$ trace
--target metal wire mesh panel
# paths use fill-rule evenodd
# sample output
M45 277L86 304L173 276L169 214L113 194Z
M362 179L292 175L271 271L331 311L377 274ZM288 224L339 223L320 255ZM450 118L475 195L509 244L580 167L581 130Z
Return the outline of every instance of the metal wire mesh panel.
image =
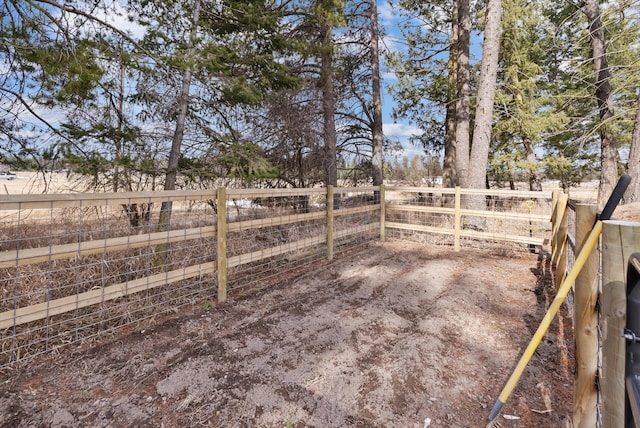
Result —
M199 195L196 199L177 193L145 198L125 194L101 198L95 195L77 195L22 197L20 202L7 201L0 204L0 327L4 333L0 343L0 366L75 342L89 339L119 326L150 317L215 294L215 217L213 206ZM171 214L160 221L163 203L167 214L171 202Z
M387 206L386 223L389 228L387 234L390 238L405 239L435 245L454 245L455 197L455 189L427 188L392 188L387 190L386 195Z
M387 205L385 221L388 236L403 239L409 239L436 245L450 245L468 248L500 250L505 252L531 250L544 244L550 231L549 214L551 203L550 194L539 192L493 191L466 189L424 188L389 188L387 192Z
M549 197L540 193L489 193L451 189L399 188L387 189L375 187L336 188L322 189L229 189L165 192L58 195L9 195L0 202L0 329L4 333L0 341L0 367L65 345L89 340L124 325L138 322L186 305L226 299L227 290L237 295L283 282L379 238L383 233L392 238L419 240L429 244L477 247L514 245L521 250L529 245L542 243L549 230Z
M380 237L380 212L379 193L371 188L345 188L335 190L334 207L335 241L334 246L336 254L351 250Z
M227 197L227 220L228 224L227 243L228 289L233 290L258 288L282 281L294 274L299 273L302 267L315 262L326 259L327 222L326 217L326 189L302 189L289 192L275 189L255 191L246 190L230 191Z
M503 252L529 250L533 250L544 243L551 229L549 212L551 207L550 195L539 192L487 191L474 191L469 189L461 192L460 200L461 212L461 245L465 248L488 249L499 249Z

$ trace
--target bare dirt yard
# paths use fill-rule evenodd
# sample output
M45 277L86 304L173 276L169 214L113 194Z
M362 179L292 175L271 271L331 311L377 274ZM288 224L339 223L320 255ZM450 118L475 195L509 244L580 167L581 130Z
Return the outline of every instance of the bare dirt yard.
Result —
M485 427L488 413L542 318L553 293L547 254L498 255L477 251L454 252L445 248L429 248L404 241L373 245L328 264L316 266L291 281L234 298L223 305L198 304L191 309L136 326L92 344L66 349L1 373L0 398L0 427L348 427ZM573 381L573 350L570 318L563 307L499 417L500 427L570 427Z

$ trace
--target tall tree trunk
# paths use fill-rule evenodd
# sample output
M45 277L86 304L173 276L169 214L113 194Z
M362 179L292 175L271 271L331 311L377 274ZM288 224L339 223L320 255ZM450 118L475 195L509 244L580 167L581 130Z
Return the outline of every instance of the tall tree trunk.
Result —
M608 64L604 32L598 0L586 0L582 10L586 16L589 23L590 40L595 72L595 94L598 104L600 124L599 129L601 144L601 174L598 195L598 208L603 208L616 183L618 175L618 163L619 157L617 149L617 139L608 122L614 118L614 110L610 79L610 72Z
M470 31L471 25L469 0L455 0L458 4L458 57L456 81L456 103L455 107L456 127L456 159L457 179L459 184L463 187L468 187L469 152L470 144Z
M481 67L478 85L473 140L471 148L469 176L469 187L476 188L484 188L486 181L486 171L491 140L491 136L498 64L500 43L502 0L487 0L487 6Z
M321 56L321 77L323 120L323 125L325 148L324 146L325 177L326 185L337 186L337 167L336 152L337 138L335 124L335 93L333 75L333 59L332 30L331 26L326 24L322 26L323 50Z
M486 188L487 178L486 172L492 133L493 111L495 96L500 43L502 0L487 0L486 7L486 21L485 25L481 67L477 92L475 121L470 159L469 178L468 184L470 188ZM480 210L485 208L484 196L468 198L467 207ZM474 218L469 222L479 229L483 229L485 220L481 218Z
M189 95L190 91L192 76L192 71L189 64L183 72L181 87L177 101L177 114L176 123L167 165L167 170L165 178L164 190L175 190L175 186L178 166L184 134L186 121L190 99ZM170 222L172 207L172 201L166 201L161 203L161 210L158 225L158 230L166 230ZM189 36L191 44L190 46L193 50L196 41L200 8L200 1L196 0L194 5L193 16L193 25Z
M540 175L537 171L537 167L538 161L535 154L534 150L534 146L531 141L525 141L524 145L526 152L526 160L528 164L532 165L532 169L529 174L529 191L542 191L542 181Z
M631 183L625 194L625 203L631 203L640 201L640 90L637 90L637 103L635 120L627 166L627 172L632 178Z
M445 120L445 127L446 131L443 166L443 187L450 188L457 186L456 155L456 131L457 127L456 118L456 92L457 72L459 52L458 3L454 0L453 4L451 32L450 37L449 58L447 66L448 70L448 78L449 86ZM444 205L448 201L443 201Z
M372 135L372 166L373 186L380 186L383 182L383 158L382 154L383 142L383 134L382 111L379 57L379 36L377 6L377 0L370 0L371 41L371 60L372 82L373 112ZM376 197L376 203L379 203L379 192Z

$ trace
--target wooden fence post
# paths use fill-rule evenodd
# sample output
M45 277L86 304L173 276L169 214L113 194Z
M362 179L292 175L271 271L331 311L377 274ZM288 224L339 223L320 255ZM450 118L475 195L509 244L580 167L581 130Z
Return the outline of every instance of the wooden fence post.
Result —
M551 230L551 243L550 241L551 247L551 259L552 265L555 265L554 258L556 250L556 243L557 221L557 213L558 199L559 191L552 191L551 210L551 216L550 220L552 229Z
M380 201L379 199L380 207L380 241L384 242L386 237L385 222L386 210L385 191L385 187L382 183L380 186Z
M455 187L454 218L454 251L459 252L461 248L460 242L461 238L461 188L458 186Z
M334 254L334 186L327 186L326 204L327 210L327 258L330 262L333 258Z
M636 223L620 221L604 221L603 225L602 246L602 327L602 373L600 377L602 404L602 428L623 427L625 410L625 341L622 336L624 327L626 323L626 290L625 286L627 265L630 255L640 250L640 225Z
M555 273L556 285L555 283L556 289L562 284L567 272L567 247L568 221L567 209L568 201L568 195L564 194L560 194L557 201L555 213L555 230L552 231L553 240L555 240L554 252L551 260L556 269Z
M596 383L598 364L598 314L597 310L599 258L597 251L592 251L584 266L575 280L574 308L575 354L576 362L576 371L574 393L573 428L592 428L597 426L597 394ZM596 221L597 211L597 206L592 204L576 204L576 229L575 234L577 255L581 250Z
M227 212L226 187L217 187L217 227L216 231L217 235L217 276L218 284L217 299L220 304L227 300L227 264L226 249L227 245L226 241L227 229Z

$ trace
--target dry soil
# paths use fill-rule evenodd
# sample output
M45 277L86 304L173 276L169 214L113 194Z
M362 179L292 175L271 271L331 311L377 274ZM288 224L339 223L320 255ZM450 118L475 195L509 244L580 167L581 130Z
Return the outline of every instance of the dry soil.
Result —
M485 427L487 415L553 297L548 254L500 255L470 251L461 253L404 242L389 242L370 246L331 263L318 266L291 281L235 298L222 305L199 304L187 310L121 331L117 336L104 337L99 343L72 347L3 372L0 388L0 426L5 427L305 427ZM569 427L573 381L571 321L563 307L504 408L499 420L500 427Z

